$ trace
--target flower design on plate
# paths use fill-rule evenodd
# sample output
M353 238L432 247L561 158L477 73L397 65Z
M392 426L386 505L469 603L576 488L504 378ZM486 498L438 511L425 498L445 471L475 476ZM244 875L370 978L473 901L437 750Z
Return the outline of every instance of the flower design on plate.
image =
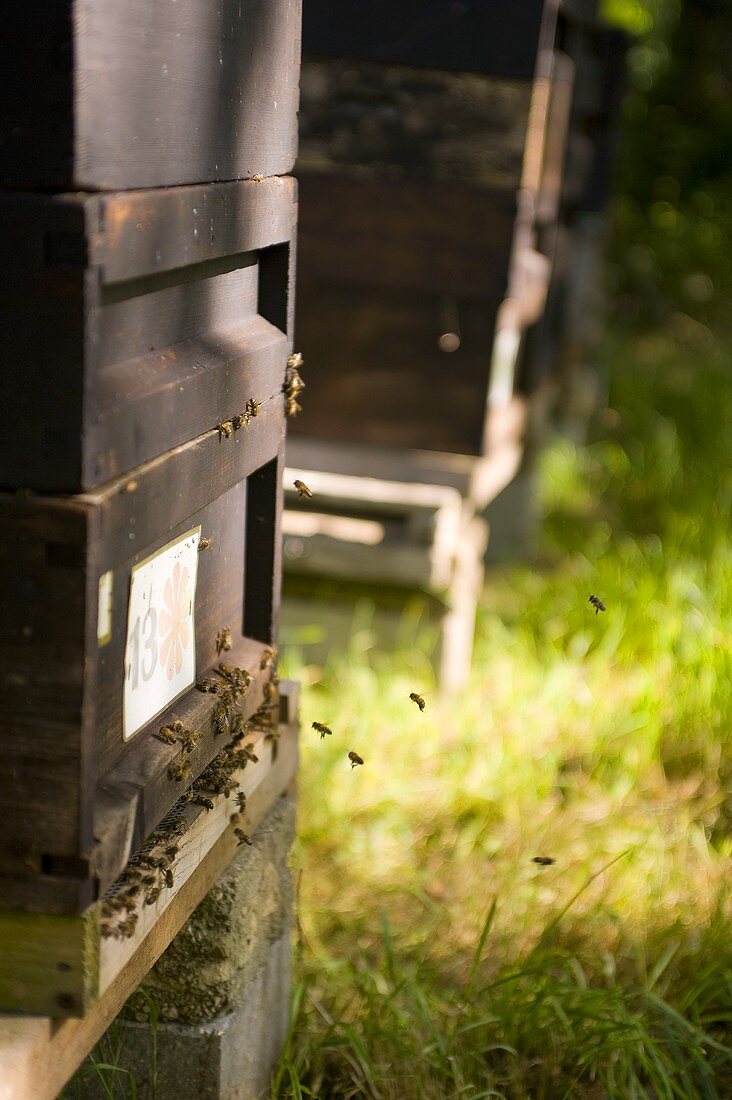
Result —
M165 669L168 680L172 680L174 675L180 672L183 664L183 652L189 644L190 632L188 620L190 613L190 600L188 592L189 582L189 572L187 567L181 568L180 562L176 562L172 575L166 579L163 596L165 606L160 615L160 634L162 638L160 650L161 661Z

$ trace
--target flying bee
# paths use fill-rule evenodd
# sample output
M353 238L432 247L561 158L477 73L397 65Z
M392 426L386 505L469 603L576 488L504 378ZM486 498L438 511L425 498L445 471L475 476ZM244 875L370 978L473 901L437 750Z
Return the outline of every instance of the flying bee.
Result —
M257 763L259 759L252 749L251 745L245 745L242 751L242 754L247 761L251 761L253 763Z
M195 795L192 801L200 805L204 806L207 811L210 811L214 809L214 804L211 799L199 794L200 795Z
M235 828L234 833L238 840L238 845L246 844L249 846L253 846L253 841L243 830L239 828Z
M222 420L217 423L215 430L217 430L219 434L220 440L222 437L227 439L231 437L233 430L231 421L227 420Z
M126 920L117 925L117 932L119 936L126 938L131 938L134 934L138 918L138 913L130 913Z
M351 762L352 769L359 765L363 765L364 761L362 757L354 751L350 751L348 754L348 758Z
M319 722L313 722L311 727L315 730L320 733L321 740L327 735L332 735L332 730L326 725Z
M200 537L198 545L198 552L203 551L209 548L211 544L212 540L210 538Z
M261 405L256 399L250 398L247 403L247 410L250 416L254 418L258 416L261 409Z
M537 856L532 858L532 862L538 865L543 866L548 866L553 864L557 861L554 858L546 856Z
M419 708L422 713L425 709L425 702L424 698L415 692L409 693L409 699L415 703Z
M294 486L298 493L298 497L301 498L304 496L308 498L312 498L313 494L309 487L302 481L297 478L294 482Z
M165 885L168 889L172 888L174 884L174 878L172 870L171 871L169 868L164 871L164 875Z
M223 651L229 652L232 647L232 634L230 628L224 627L219 632L216 639L216 644L217 656Z
M177 738L175 733L171 726L162 726L155 736L164 743L169 744L175 744Z
M606 611L606 607L602 600L595 595L589 595L589 601L595 609L596 615L601 611L604 612Z
M162 891L161 886L155 886L148 890L145 896L145 905L153 905L158 899Z
M243 427L248 427L250 417L247 412L237 414L233 417L231 422L234 431L238 431Z
M236 803L238 811L243 813L246 809L246 805L247 797L245 793L241 791L239 791L236 796Z
M191 775L191 769L190 764L186 761L171 764L168 770L168 777L171 781L176 782L187 780Z
M277 650L273 647L266 647L263 651L260 657L260 670L264 670L267 666L269 664L276 660L277 656Z

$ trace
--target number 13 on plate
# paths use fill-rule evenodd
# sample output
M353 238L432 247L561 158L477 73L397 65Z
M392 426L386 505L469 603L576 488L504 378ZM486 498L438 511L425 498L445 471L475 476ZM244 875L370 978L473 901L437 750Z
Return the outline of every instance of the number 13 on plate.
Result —
M200 526L189 531L133 567L131 574L124 670L123 737L126 742L195 683L195 600Z

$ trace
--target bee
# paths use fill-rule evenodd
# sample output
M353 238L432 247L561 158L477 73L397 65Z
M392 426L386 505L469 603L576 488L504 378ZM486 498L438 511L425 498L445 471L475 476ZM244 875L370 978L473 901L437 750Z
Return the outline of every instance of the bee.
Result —
M223 651L229 652L232 647L232 636L230 628L224 627L218 632L216 639L216 644L217 656Z
M320 733L321 740L327 735L332 735L332 730L326 725L319 722L313 722L311 727L315 730Z
M134 934L138 918L138 913L130 913L126 920L119 923L117 927L117 934L122 937L127 938L131 938Z
M205 550L209 548L211 544L212 540L211 539L203 537L199 539L198 550L200 552Z
M172 870L168 868L164 872L164 879L166 888L171 889L174 884L174 878Z
M233 417L231 422L233 430L237 431L244 427L248 427L249 421L249 413L247 412L237 414Z
M162 726L155 736L164 743L168 744L172 744L176 743L177 737L171 726Z
M207 811L210 811L214 809L214 803L208 798L204 796L199 794L194 796L192 801L200 805L204 806Z
M164 854L172 860L177 855L179 851L179 847L176 845L171 845L166 848Z
M252 176L252 182L259 183L263 182L264 180L264 176L258 173Z
M303 365L303 358L301 353L297 352L290 355L288 359L283 389L286 399L286 415L290 417L295 416L301 411L301 407L297 400L298 395L305 386L304 382L299 372L299 368Z
M294 482L294 486L298 493L298 497L301 498L304 496L308 498L312 498L313 494L309 487L302 481L297 478Z
M227 733L229 723L227 707L220 704L214 709L212 723L215 737Z
M364 761L362 757L354 751L350 751L348 754L348 758L351 762L352 769L359 765L363 765Z
M202 734L200 730L193 731L191 730L185 730L183 734L179 739L181 745L185 753L191 753L196 745L202 740Z
M424 698L415 692L409 693L409 699L415 703L419 708L422 713L425 709L425 702Z
M250 398L247 403L247 411L252 418L258 417L261 407L260 403L256 399Z
M246 809L246 805L247 797L245 793L239 790L236 797L236 802L238 811L243 813Z
M264 670L267 666L269 664L276 660L277 656L277 652L275 648L271 647L267 647L263 651L260 658L260 670Z
M145 905L153 905L158 899L163 889L158 885L148 890L145 896Z
M196 686L199 691L206 693L212 693L217 694L220 690L220 683L217 681L209 677L205 677L197 682Z
M140 887L136 886L119 895L117 899L121 905L123 907L129 911L134 910L136 906L136 895L139 893Z
M532 862L538 865L543 866L548 866L553 864L557 861L554 858L546 856L537 856L532 858Z
M168 777L171 781L176 782L187 780L191 775L191 769L190 764L186 761L171 764L168 770Z
M220 420L214 429L218 431L220 440L222 437L227 439L231 437L233 430L231 421L227 420Z
M601 611L604 612L606 611L606 607L600 598L594 595L589 595L589 601L595 609L596 615Z
M251 745L245 745L242 751L242 754L246 760L255 763L257 763L259 759L252 749Z
M249 846L253 846L253 841L243 830L239 828L235 828L234 833L238 840L238 845L246 844Z
M157 879L155 875L144 875L141 880L141 885L146 887L150 887L155 885Z

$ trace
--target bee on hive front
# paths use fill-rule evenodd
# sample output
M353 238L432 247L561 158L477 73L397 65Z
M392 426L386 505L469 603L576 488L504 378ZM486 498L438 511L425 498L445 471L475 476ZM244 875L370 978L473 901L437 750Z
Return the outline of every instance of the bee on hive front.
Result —
M190 764L186 761L171 764L168 770L168 778L174 782L180 782L188 779L192 775Z
M305 497L312 498L313 494L309 487L302 481L297 478L294 482L294 486L298 493L299 498Z
M231 437L233 430L232 422L228 420L222 420L217 423L215 430L217 430L221 439L222 437L227 439Z
M251 418L258 417L261 407L260 403L256 399L250 398L247 403L247 410Z
M273 647L267 647L262 652L260 659L260 670L264 670L267 666L269 664L275 661L277 657L277 650Z
M231 421L233 430L237 431L244 427L248 427L249 421L249 416L247 412L235 414Z
M207 549L210 547L212 540L209 538L202 537L199 539L198 550L199 552Z
M177 739L176 734L171 726L162 726L156 735L157 738L167 744L175 744Z
M364 760L360 755L353 751L349 751L348 758L351 762L352 771L355 766L364 765Z
M425 702L424 698L415 692L409 693L409 699L415 703L419 708L422 713L425 709Z
M595 595L589 595L589 601L595 609L596 614L601 611L604 612L606 611L606 607L602 600Z
M246 809L246 805L247 797L245 793L239 790L236 797L236 802L238 811L243 813Z
M321 740L327 735L332 735L332 730L326 725L322 723L318 722L312 722L312 728L320 733Z

